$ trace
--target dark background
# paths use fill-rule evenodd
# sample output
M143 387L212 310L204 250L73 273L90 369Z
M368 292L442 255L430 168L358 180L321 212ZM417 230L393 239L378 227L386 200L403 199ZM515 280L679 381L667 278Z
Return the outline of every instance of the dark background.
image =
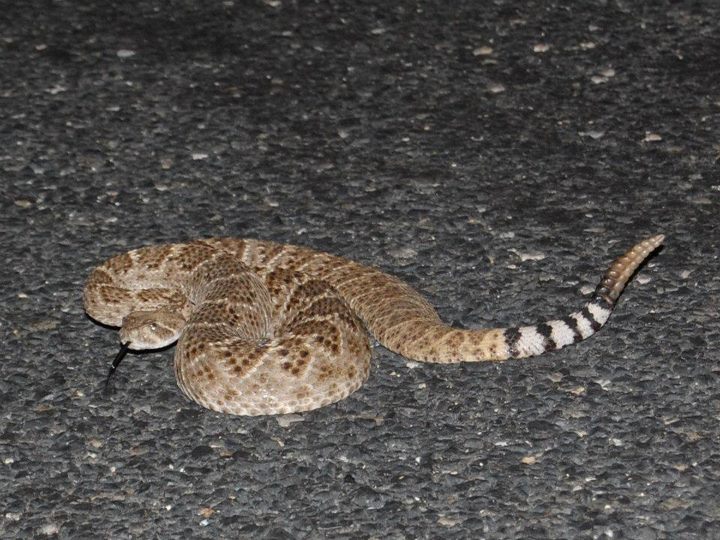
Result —
M714 1L443 2L313 1L107 2L3 2L0 13L0 267L0 502L0 537L143 538L711 538L720 536L720 449L718 217L720 190L720 10ZM445 366L412 364L378 346L369 382L348 399L314 412L282 417L234 418L204 410L182 396L172 375L172 350L129 357L117 375L114 395L102 395L102 382L117 345L117 334L93 324L81 311L82 282L94 266L110 256L141 245L211 236L259 237L331 251L393 272L426 293L447 320L468 326L532 322L578 309L612 258L636 241L655 232L667 233L666 245L628 287L607 327L590 341L530 361Z

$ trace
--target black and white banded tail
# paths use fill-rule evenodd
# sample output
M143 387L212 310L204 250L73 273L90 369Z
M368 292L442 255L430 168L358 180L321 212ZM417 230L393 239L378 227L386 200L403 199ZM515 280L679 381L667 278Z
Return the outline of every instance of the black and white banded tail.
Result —
M510 358L520 358L542 354L584 340L599 330L607 321L619 296L638 267L664 240L664 235L656 235L641 242L613 262L602 278L591 299L581 310L561 319L548 321L540 324L504 329L504 336L507 343L507 350Z

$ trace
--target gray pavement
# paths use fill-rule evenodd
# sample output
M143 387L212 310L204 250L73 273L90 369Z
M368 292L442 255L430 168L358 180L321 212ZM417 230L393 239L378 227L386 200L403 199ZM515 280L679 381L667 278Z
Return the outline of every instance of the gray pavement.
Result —
M716 2L297 2L291 1L19 2L3 6L0 15L0 314L0 538L390 538L623 538L720 538L719 234L720 186L720 10ZM441 366L414 364L376 346L370 380L350 398L314 412L280 417L229 417L206 411L184 398L174 381L171 350L128 357L109 396L101 385L117 345L117 333L93 324L82 312L81 289L89 270L111 255L142 245L210 236L258 237L331 251L393 272L424 292L447 320L469 327L534 322L579 308L611 259L635 241L659 231L667 235L666 246L639 271L604 330L586 342L536 359L495 364Z

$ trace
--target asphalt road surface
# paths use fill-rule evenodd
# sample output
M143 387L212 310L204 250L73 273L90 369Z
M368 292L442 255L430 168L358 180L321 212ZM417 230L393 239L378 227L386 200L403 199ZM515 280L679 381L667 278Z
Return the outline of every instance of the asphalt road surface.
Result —
M6 2L0 11L0 339L0 538L496 539L501 538L699 539L720 537L720 322L720 234L720 6L712 1L447 2L263 1ZM447 366L413 363L375 346L370 380L348 399L316 411L280 417L231 417L208 411L187 400L175 385L171 350L129 356L117 374L111 394L102 393L103 380L117 347L117 333L92 323L83 313L80 291L90 270L109 256L143 245L213 236L257 237L330 251L395 273L425 293L446 320L466 327L528 323L566 314L582 305L608 263L634 242L655 233L667 234L666 246L649 260L626 290L606 328L584 343L530 360Z

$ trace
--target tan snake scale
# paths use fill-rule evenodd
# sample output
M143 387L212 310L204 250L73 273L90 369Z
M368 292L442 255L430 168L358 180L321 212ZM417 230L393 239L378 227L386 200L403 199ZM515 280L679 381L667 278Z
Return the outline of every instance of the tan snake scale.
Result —
M89 316L103 324L120 328L120 342L132 350L156 349L176 342L175 369L178 385L188 397L203 406L224 413L243 415L277 414L309 410L340 400L359 388L368 376L370 363L369 333L383 346L411 360L443 363L492 361L533 356L580 341L595 333L607 320L620 293L641 262L665 240L659 234L641 242L611 264L591 300L580 310L564 318L529 326L492 329L456 329L442 322L433 307L418 293L398 278L349 260L307 248L264 241L223 238L141 248L113 257L92 271L84 288L84 307Z

